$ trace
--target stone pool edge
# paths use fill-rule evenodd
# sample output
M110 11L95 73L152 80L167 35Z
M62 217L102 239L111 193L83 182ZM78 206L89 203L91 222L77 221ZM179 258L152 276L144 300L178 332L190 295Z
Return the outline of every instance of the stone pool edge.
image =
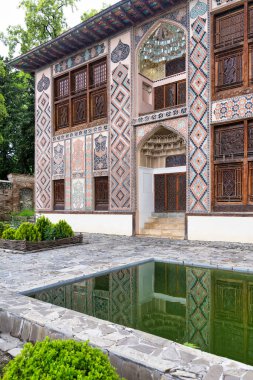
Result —
M190 379L217 380L225 376L234 376L232 379L253 380L253 367L248 365L201 351L143 332L122 326L74 311L40 301L2 288L0 303L0 331L11 335L25 341L32 341L41 340L46 336L63 339L70 338L78 340L89 340L91 345L98 347L108 354L112 364L117 368L119 375L132 380L143 379L147 380L170 379Z

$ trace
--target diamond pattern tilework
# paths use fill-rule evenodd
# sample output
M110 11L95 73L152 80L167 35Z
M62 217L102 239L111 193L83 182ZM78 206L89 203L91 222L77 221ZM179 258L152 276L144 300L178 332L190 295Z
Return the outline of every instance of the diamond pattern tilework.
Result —
M203 6L199 8L197 0L190 1L190 46L189 69L190 78L189 85L189 173L188 177L189 183L188 206L188 211L199 213L207 212L210 210L209 189L209 168L208 164L209 148L209 139L208 116L209 109L208 104L209 97L208 88L208 43L207 36L208 14L208 0L203 1ZM207 12L203 13L205 8Z
M210 270L205 270L197 268L187 268L186 273L187 313L187 341L196 344L200 349L208 351L210 342L209 337L210 331L210 327L211 285L211 274Z
M120 63L112 73L111 100L111 145L110 160L111 166L110 185L111 189L110 200L110 210L131 210L131 179L130 175L131 157L131 144L130 139L131 135L130 116L130 87L129 70L128 66Z
M50 99L47 93L43 92L38 99L37 103L36 118L36 190L36 210L51 210L51 118Z

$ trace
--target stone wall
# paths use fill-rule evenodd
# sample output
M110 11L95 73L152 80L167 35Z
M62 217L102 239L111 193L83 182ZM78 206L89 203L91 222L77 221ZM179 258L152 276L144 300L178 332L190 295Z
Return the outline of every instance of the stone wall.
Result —
M34 204L34 177L29 175L15 174L8 174L8 181L4 181L0 180L0 220L8 220L10 212L17 212L23 209L29 209L33 208Z

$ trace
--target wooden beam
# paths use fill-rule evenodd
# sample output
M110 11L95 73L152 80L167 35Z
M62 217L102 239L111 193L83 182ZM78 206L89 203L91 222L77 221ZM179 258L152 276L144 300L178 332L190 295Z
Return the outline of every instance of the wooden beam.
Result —
M120 7L120 9L125 16L127 20L128 19L131 23L132 25L136 22L127 12L123 7Z

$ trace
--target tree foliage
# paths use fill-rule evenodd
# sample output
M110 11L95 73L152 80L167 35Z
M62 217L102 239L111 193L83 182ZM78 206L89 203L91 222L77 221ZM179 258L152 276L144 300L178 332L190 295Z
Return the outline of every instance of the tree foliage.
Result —
M110 6L111 5L105 2L103 2L101 8L102 9L98 9L92 8L88 10L90 11L86 11L82 14L81 18L81 21L85 21L90 18L96 15L96 14Z
M78 0L20 0L19 7L25 10L25 29L21 25L11 26L7 27L7 33L0 36L2 41L8 46L9 57L12 57L14 53L19 53L23 54L35 47L51 39L56 37L64 31L67 27L66 20L64 14L64 8L70 6L73 8Z

